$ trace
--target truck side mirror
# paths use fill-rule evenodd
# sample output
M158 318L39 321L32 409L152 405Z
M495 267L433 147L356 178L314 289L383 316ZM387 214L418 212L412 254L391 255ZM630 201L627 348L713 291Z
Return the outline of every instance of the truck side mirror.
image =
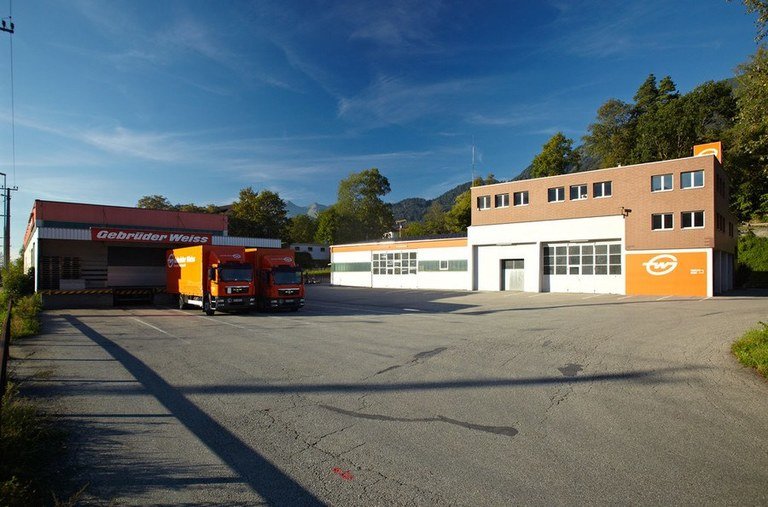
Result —
M209 267L208 270L208 276L209 280L216 280L216 269L213 267Z

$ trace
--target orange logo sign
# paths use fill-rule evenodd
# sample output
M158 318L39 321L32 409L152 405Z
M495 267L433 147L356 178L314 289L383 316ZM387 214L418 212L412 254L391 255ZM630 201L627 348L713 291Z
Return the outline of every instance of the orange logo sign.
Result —
M661 276L666 275L674 271L678 264L678 260L674 255L666 254L658 255L641 264L645 267L648 274L655 276Z
M695 145L693 149L693 156L699 156L714 155L722 164L722 143L718 141L718 142L709 143L700 145Z

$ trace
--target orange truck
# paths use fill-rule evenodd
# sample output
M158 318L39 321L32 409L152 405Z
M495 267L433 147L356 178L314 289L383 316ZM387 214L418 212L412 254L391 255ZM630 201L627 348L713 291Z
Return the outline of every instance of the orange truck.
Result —
M295 254L292 249L276 248L245 248L246 258L253 265L257 284L256 292L257 306L259 310L280 309L287 309L295 311L304 306L305 299L305 293L301 268L295 264Z
M193 305L199 307L208 315L213 315L217 310L230 311L246 311L256 307L256 291L253 264L246 259L247 255L244 247L200 245L173 249L166 252L167 293L178 295L179 308L183 309Z

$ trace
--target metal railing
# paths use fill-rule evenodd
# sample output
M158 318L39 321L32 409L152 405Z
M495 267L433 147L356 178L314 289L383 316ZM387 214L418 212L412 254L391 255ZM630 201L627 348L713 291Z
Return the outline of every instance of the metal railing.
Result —
M9 349L11 334L11 314L12 302L9 298L6 314L2 325L2 329L0 333L0 347L2 350L2 358L0 361L0 436L2 433L2 406L7 386L8 372Z

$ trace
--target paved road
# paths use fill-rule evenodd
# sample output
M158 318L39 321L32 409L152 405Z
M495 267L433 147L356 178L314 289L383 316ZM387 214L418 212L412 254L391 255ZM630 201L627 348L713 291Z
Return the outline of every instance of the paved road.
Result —
M737 363L729 354L730 341L767 316L767 298L674 299L641 298L603 295L398 291L312 286L306 308L299 313L205 316L198 312L161 308L48 311L44 316L44 333L15 348L17 374L27 378L25 392L47 398L73 432L73 457L82 483L89 482L88 500L132 504L251 505L255 504L420 505L605 504L767 504L768 496L768 382Z

